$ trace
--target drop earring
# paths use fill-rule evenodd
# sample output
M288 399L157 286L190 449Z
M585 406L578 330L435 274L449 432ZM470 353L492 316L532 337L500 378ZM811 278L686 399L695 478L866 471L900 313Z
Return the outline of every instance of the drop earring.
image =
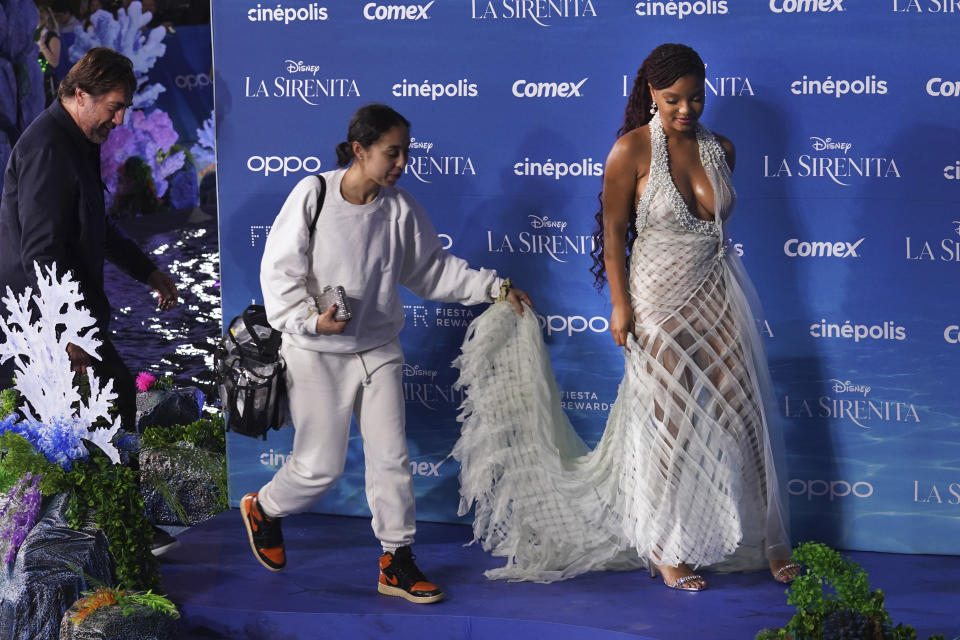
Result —
M650 108L650 110L649 110L651 115L655 115L657 113L658 107L657 109L657 104L654 102Z

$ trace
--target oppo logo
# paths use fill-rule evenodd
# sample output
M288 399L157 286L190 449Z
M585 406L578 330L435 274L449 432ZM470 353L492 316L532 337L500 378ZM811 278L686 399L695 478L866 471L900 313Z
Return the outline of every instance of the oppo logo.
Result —
M926 84L926 91L930 96L939 97L960 97L960 80L956 81L945 80L938 77L930 79Z
M808 242L793 238L784 243L784 253L791 257L835 257L839 258L858 257L857 248L866 238L861 238L853 243L843 241L833 242Z
M845 11L842 6L843 0L770 0L769 5L770 10L774 13L799 13L822 12Z
M828 481L824 480L813 480L791 479L787 486L788 493L793 496L806 496L808 501L818 498L825 497L831 502L835 499L852 496L856 498L869 498L874 492L874 488L870 483L862 481L851 483L847 481L837 480Z
M272 173L280 173L284 176L303 171L310 173L315 173L319 172L322 164L320 159L314 156L302 158L295 156L287 156L283 157L275 156L251 156L246 164L248 170L255 173L263 173L264 176L268 176Z
M513 83L512 88L512 92L515 97L522 98L561 98L582 97L580 89L589 78L584 78L579 81L563 82L534 82L521 79Z
M949 325L944 331L943 335L944 339L947 343L954 344L960 344L960 325Z
M365 19L370 20L387 21L408 20L413 21L430 19L427 12L434 3L434 0L424 5L380 5L374 2L371 2L363 6L363 15Z
M567 316L553 315L545 316L537 314L538 321L542 330L545 330L549 337L555 333L571 336L575 333L582 333L588 331L601 334L607 332L610 324L606 318L598 316L588 318L581 316Z
M199 74L179 75L175 77L175 85L181 89L192 90L198 88L206 87L211 84L211 80L208 74L201 73Z

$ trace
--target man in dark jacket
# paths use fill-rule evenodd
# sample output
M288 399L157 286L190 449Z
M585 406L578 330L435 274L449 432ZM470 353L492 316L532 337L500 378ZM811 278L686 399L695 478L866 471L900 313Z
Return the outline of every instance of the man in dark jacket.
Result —
M58 98L26 129L13 149L7 166L0 209L0 296L9 287L18 295L29 286L36 290L35 261L44 269L55 262L59 276L69 270L97 324L98 338L103 341L97 360L72 343L67 348L73 370L85 373L88 365L102 378L112 378L124 429L134 429L135 391L132 378L109 339L110 307L104 287L104 262L106 258L134 278L155 289L160 309L168 309L177 303L177 287L106 214L100 167L100 147L113 128L121 124L137 84L130 59L115 51L101 47L90 50L70 71L59 87ZM12 359L0 368L0 389L12 386Z

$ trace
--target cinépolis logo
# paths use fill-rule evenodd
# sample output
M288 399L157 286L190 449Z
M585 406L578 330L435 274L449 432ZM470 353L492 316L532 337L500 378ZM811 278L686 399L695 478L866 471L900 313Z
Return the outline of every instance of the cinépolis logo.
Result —
M943 169L943 177L947 180L956 181L960 181L960 159L951 165L946 165Z
M801 420L847 420L862 429L869 429L882 423L920 423L919 415L914 403L871 397L871 386L849 380L831 379L825 381L828 391L816 397L793 394L784 394L784 417Z
M396 97L415 98L426 98L432 101L442 98L474 98L479 95L478 84L465 78L456 81L442 82L426 80L419 82L410 82L405 78L400 82L392 85L391 90L392 95Z
M603 175L603 164L595 160L591 157L569 162L565 161L554 161L551 157L543 161L535 161L526 156L523 161L513 164L513 171L516 176L527 177L548 177L558 180L569 177L597 177Z
M840 186L849 186L855 179L900 179L901 175L894 157L850 154L854 144L847 141L814 136L810 137L811 147L818 155L806 153L792 157L772 158L768 155L763 155L763 177L770 179L813 178L825 178Z
M248 20L255 23L281 23L286 25L295 22L309 22L326 21L328 17L328 9L315 2L305 7L290 7L279 3L274 7L269 5L265 6L259 3L255 7L248 10L247 15Z
M918 239L911 236L906 236L906 259L918 261L932 261L960 263L960 221L952 220L953 230L953 236L946 236L939 240L931 239Z
M842 323L826 321L823 317L820 322L811 324L809 328L809 335L816 339L830 339L851 340L856 343L869 340L900 341L907 340L906 328L893 321L884 321L880 323L866 324L856 323L846 320Z
M813 79L804 74L801 79L791 82L790 91L795 95L825 95L839 98L850 95L886 95L888 91L887 81L879 79L873 74L852 80L842 79L833 79L832 75L828 75L823 79Z
M410 144L410 152L404 172L412 176L420 182L428 184L438 178L448 177L477 176L473 160L470 155L454 154L435 154L431 153L435 143L411 137Z
M690 16L719 15L724 15L728 13L728 5L727 0L665 1L651 1L643 0L635 4L634 11L637 16L644 17L654 17L661 16L674 17L680 20Z
M581 18L597 18L597 12L592 0L471 0L471 19L478 20L528 20L541 27L549 27L557 21Z
M487 253L516 254L538 256L546 256L555 262L566 263L571 256L589 256L594 247L593 235L587 234L566 234L567 221L563 220L553 219L546 215L530 214L528 219L531 230L512 234L502 233L487 229Z
M320 65L305 63L304 61L287 59L283 64L283 70L288 75L280 75L266 79L250 75L244 77L244 97L252 99L298 99L312 106L317 106L324 100L351 97L361 97L357 82L353 79L340 77L317 77Z

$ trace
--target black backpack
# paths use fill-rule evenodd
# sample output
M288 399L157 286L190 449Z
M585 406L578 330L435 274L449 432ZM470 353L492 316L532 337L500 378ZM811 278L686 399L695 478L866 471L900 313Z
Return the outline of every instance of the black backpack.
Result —
M216 348L214 364L222 408L227 412L226 430L249 436L266 438L267 431L279 429L284 422L283 408L286 394L285 377L285 364L279 353L282 334L269 325L263 305L249 305L242 314L232 320L227 332ZM326 184L322 175L317 174L320 186L315 213L308 227L309 235L313 236L319 215L325 200Z
M261 305L251 305L231 321L227 333L221 341L215 353L215 370L222 406L227 413L226 429L246 436L266 438L267 431L279 428L283 422L283 407L285 395L285 364L279 353L282 333L270 327L267 320L265 308Z

